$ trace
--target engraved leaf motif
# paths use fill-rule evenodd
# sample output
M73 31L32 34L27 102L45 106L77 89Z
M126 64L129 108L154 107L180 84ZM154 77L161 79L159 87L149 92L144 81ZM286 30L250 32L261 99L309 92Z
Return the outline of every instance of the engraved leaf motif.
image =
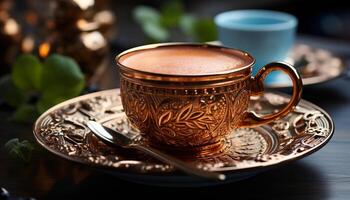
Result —
M196 121L192 122L199 128L201 129L205 129L203 130L207 129L207 128L206 124L201 122Z
M188 104L188 105L183 107L180 111L176 119L177 122L188 119L189 115L190 115L193 108L192 104Z
M142 102L140 102L141 106L140 107L141 110L145 110L146 108L146 104Z
M192 113L191 113L189 117L189 119L194 120L195 120L201 117L206 113L202 111L197 111Z
M197 128L197 125L196 127L195 122L193 123L189 122L185 122L186 126L193 129Z
M160 126L167 123L168 122L169 122L172 117L172 112L170 111L168 111L166 112L159 117L158 124Z
M202 116L202 117L197 120L204 123L214 123L215 120L213 116L209 115L204 115L206 116Z
M134 107L136 112L137 112L141 111L138 109L140 109L137 101L134 101L132 104L133 108Z

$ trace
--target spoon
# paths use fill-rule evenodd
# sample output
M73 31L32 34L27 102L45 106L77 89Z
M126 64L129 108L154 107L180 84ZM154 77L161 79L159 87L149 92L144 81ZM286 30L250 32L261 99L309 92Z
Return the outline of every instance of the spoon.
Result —
M151 147L145 146L138 142L141 136L140 134L135 132L131 131L124 130L120 132L101 125L100 123L93 121L89 121L86 123L88 127L94 134L96 136L104 142L108 144L125 148L133 148L143 152L155 158L168 164L172 165L178 169L179 169L190 175L193 175L204 178L223 181L227 177L223 174L203 170L182 161L165 153Z

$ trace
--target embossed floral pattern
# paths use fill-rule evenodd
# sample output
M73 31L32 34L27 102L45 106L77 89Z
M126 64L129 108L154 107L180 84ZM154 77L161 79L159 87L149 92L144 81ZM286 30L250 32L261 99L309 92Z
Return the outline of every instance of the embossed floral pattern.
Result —
M183 91L180 93L190 93L186 95L171 94L174 90L170 88L157 89L149 87L143 87L138 83L122 78L121 83L121 94L125 111L132 124L139 128L143 132L145 136L150 138L157 143L161 143L165 145L174 147L195 148L215 143L220 141L224 135L229 133L229 131L237 127L239 121L248 107L249 98L248 85L241 82L232 83L230 92L217 88L214 90L221 91L213 94L203 95L196 95L197 91ZM236 90L231 89L236 87Z
M241 121L242 117L247 110L248 110L249 102L249 98L250 94L249 93L246 89L243 89L238 92L239 93L230 94L229 97L231 98L231 102L234 104L231 106L230 107L230 112L229 117L230 129L232 130L238 126L240 121Z
M146 96L139 92L132 90L126 88L122 83L121 88L121 95L125 97L123 98L122 99L122 103L124 108L128 108L129 109L125 109L125 112L132 124L133 124L142 132L146 132L148 131L149 123L148 118L149 120L149 110L148 108Z
M93 119L111 128L119 129L129 129L130 125L124 112L118 90L110 90L84 96L58 105L41 116L36 123L34 129L35 136L41 145L60 156L84 164L113 169L125 169L129 172L154 172L165 173L173 170L172 166L151 159L142 154L127 149L111 148L93 136L84 123L88 120ZM241 128L231 132L223 138L223 149L198 157L191 157L187 162L194 163L198 166L212 170L219 170L228 172L232 170L244 169L248 170L257 167L271 166L280 163L302 157L320 148L330 139L334 128L330 117L323 111L309 103L302 101L295 110L285 117L268 125L254 128ZM202 114L194 112L194 108L184 106L175 111L183 111L180 118L191 118L200 119ZM269 99L263 98L252 100L254 104L264 104L266 110L272 110L278 106L269 103ZM167 124L179 114L164 114L164 116L159 122ZM287 98L274 94L266 96L279 96L284 102ZM215 109L220 114L220 109ZM150 141L144 140L145 144ZM215 110L212 105L211 110Z
M159 105L155 115L157 120L155 133L156 137L166 141L171 145L177 146L177 143L189 143L186 145L196 146L201 145L205 139L209 144L214 139L213 132L215 132L218 126L222 123L225 118L226 102L224 95L216 95L218 96L204 97L193 97L189 100L166 98Z

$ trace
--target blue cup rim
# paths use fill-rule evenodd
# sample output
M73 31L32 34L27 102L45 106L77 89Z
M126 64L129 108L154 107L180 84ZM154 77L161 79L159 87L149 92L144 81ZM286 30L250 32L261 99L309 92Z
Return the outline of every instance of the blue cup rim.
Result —
M297 27L298 21L296 17L290 14L284 12L267 10L257 10L251 9L249 10L235 10L223 12L216 15L214 20L217 26L226 28L231 29L239 30L254 31L274 31L291 29ZM233 24L228 22L233 19L235 20L244 18L248 18L253 18L262 18L260 17L271 19L277 19L281 21L279 22L267 24L251 24L237 23Z

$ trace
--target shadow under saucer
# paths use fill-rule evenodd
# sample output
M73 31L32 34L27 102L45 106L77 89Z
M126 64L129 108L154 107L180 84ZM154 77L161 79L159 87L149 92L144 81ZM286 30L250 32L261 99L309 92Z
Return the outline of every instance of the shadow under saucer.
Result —
M149 186L131 183L116 179L103 173L96 172L92 174L78 185L74 185L66 180L62 180L62 182L57 184L46 197L48 199L73 199L77 198L82 199L89 199L97 197L100 199L107 199L110 197L138 197L144 199L152 198L153 199L162 199L170 197L177 199L188 198L203 198L224 199L228 197L243 199L302 199L302 197L311 200L318 200L327 199L328 195L328 186L325 181L321 171L317 170L317 168L308 163L300 161L287 166L280 167L273 170L243 181L230 184L209 187L193 188L177 188Z

